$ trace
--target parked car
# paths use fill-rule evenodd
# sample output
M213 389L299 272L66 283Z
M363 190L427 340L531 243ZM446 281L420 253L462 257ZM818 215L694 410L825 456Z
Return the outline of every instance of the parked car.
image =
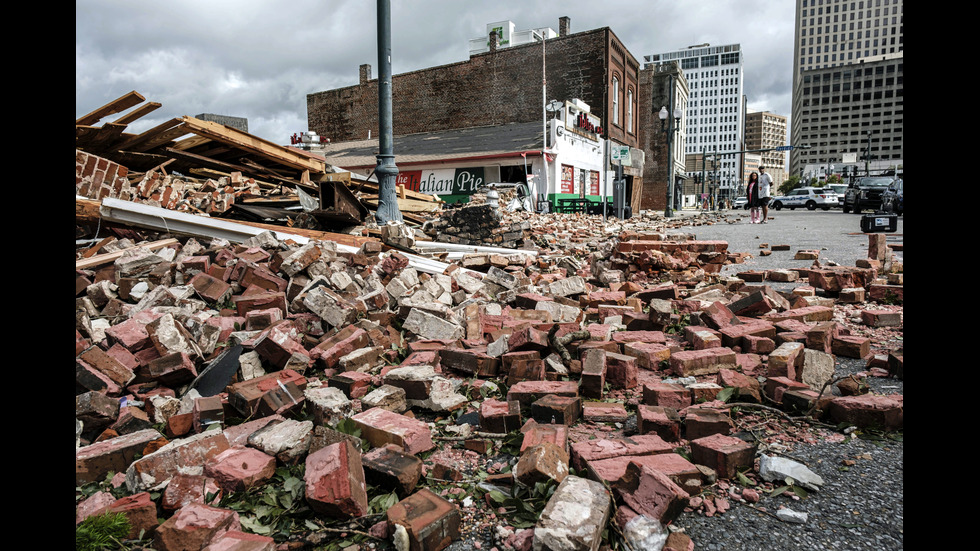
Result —
M734 200L732 206L733 209L749 209L747 197L743 196L744 197L739 197Z
M847 188L848 188L847 184L839 183L835 184L828 184L824 187L830 187L837 195L838 201L837 207L843 207L845 197Z
M894 180L892 177L864 177L858 179L848 187L842 208L844 213L852 212L859 214L866 209L881 210L881 204L882 194Z
M791 190L787 195L774 197L771 203L773 210L780 210L784 207L793 210L799 207L804 207L810 210L814 210L819 207L823 210L827 210L838 205L837 195L831 189L827 188L804 187Z
M903 195L903 180L899 179L891 183L886 190L882 194L881 203L881 210L888 212L892 212L901 216L904 212Z

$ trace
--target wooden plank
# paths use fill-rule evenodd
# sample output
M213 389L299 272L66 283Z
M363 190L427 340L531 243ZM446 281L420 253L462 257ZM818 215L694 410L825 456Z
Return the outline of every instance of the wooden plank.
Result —
M309 170L317 175L325 171L325 162L304 155L300 155L284 147L260 138L220 124L202 120L184 115L183 120L191 132L223 142L273 160L297 170Z
M112 236L108 236L101 240L100 242L86 250L83 254L83 258L89 258L97 254L99 250L108 243L116 238Z
M127 151L139 152L146 151L142 146L160 134L172 129L181 124L181 120L174 118L141 133L126 141L118 145L118 150Z
M192 149L212 141L211 139L203 136L193 135L174 143L173 149L180 150L182 151Z
M84 125L88 126L93 125L104 117L124 111L144 101L144 97L135 91L132 91L75 120L77 125Z
M111 253L102 254L87 258L80 259L76 261L76 269L87 269L113 262L120 257L127 251L137 248L146 248L150 250L156 250L179 244L179 240L172 238L161 240Z
M136 120L161 107L162 104L155 102L149 102L126 114L113 122L117 124L127 124L127 125Z
M76 131L76 147L95 153L111 150L113 144L119 142L126 125L121 125L113 123L105 123L102 127L98 127L97 132L93 133L86 133L87 139L82 143L79 142Z

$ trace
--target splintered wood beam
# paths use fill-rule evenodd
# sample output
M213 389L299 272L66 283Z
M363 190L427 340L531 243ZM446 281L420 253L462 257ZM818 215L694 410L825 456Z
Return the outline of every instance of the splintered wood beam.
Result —
M170 131L177 127L179 128L181 124L181 119L171 119L132 138L118 145L117 148L120 150L138 152L144 152L158 144L146 148L147 143L156 138L165 132Z
M108 150L112 148L113 144L119 141L124 129L126 128L126 124L108 123L104 123L97 135L87 145L87 147L96 150Z
M93 125L104 117L122 112L146 100L144 97L135 91L132 91L95 110L88 114L81 117L76 120L76 125Z
M268 158L297 170L309 170L315 174L324 173L326 163L294 152L284 147L230 127L209 121L205 121L186 115L183 120L191 132L231 145L239 149L244 149L254 154Z
M192 149L210 142L212 141L211 139L203 136L193 135L179 141L174 144L173 149L180 150L182 151Z
M117 124L128 124L161 107L162 104L155 102L149 102L126 114L114 121Z
M187 151L181 151L171 148L165 148L164 151L166 154L193 164L199 164L220 170L226 170L229 172L248 172L248 167L217 160L212 158L197 154L191 153Z

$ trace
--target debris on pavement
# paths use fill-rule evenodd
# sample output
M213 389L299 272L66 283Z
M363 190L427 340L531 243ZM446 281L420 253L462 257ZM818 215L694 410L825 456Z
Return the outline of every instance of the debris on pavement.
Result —
M263 187L247 177L188 187L177 174L157 181L149 170L133 187L104 191L127 172L116 169L117 179L77 183L76 236L85 244L76 251L76 524L109 512L123 512L134 531L127 537L158 549L225 549L247 541L250 549L444 549L460 539L504 549L596 549L615 540L623 549L690 548L696 543L670 527L682 510L720 516L733 505L820 490L820 476L783 455L798 442L846 438L835 427L902 430L903 396L870 392L866 377L903 377L903 352L880 336L902 331L901 262L894 261L882 234L871 234L867 267L821 266L817 250L812 268L722 276L722 268L748 258L723 241L701 240L672 220L649 214L621 220L599 216L510 212L483 204L422 214L421 232L402 227L382 228L377 240L366 227L351 234L266 227L202 216ZM204 225L171 235L168 229L103 219L85 200L148 199L150 209L195 212ZM864 375L840 374L834 369L837 356L867 362ZM788 522L806 522L806 515L781 507L774 514ZM431 254L441 242L474 249ZM724 223L720 215L701 215L699 224ZM87 165L93 154L76 151L77 164ZM219 226L235 237L215 238Z

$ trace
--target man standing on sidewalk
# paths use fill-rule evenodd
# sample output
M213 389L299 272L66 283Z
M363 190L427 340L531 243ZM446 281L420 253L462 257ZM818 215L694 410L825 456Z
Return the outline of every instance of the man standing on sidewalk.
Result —
M766 167L760 165L759 170L759 196L762 209L762 219L761 223L767 223L768 217L768 205L771 199L770 190L771 190L772 180L771 176L765 171Z

